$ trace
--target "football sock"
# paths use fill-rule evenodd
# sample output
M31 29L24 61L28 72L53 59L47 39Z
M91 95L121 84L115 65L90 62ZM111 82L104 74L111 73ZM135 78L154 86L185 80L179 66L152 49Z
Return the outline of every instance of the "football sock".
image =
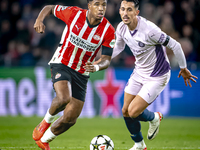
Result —
M139 142L135 142L135 145L138 147L143 147L145 145L144 140L143 140Z
M125 122L128 129L131 135L132 140L136 142L139 142L143 140L143 137L141 131L140 133L141 127L141 125L139 121L133 118L128 117L124 117Z
M134 119L141 121L152 121L154 118L155 117L154 112L149 111L149 110L146 109L142 112L144 113L142 113L137 117Z
M159 114L158 113L154 113L155 115L154 119L150 122L154 122L158 120L159 118L160 120Z
M41 142L46 143L48 143L55 139L57 136L52 133L51 128L47 129L47 130L44 134L41 139Z
M56 117L56 115L52 116L49 112L49 109L48 109L46 114L44 118L47 123L52 123L53 122L55 117Z

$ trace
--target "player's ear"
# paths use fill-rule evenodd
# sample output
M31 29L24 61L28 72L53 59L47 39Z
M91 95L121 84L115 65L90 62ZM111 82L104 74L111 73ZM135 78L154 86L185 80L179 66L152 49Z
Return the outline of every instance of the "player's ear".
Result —
M89 11L91 9L91 5L89 1L88 6Z
M121 12L121 6L119 9L119 15Z
M136 15L139 15L139 12L141 11L137 10L136 11Z

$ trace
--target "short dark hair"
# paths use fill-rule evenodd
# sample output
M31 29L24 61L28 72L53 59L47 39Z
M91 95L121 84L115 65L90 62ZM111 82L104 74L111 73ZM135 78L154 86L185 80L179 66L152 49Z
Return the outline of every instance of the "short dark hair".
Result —
M123 1L132 2L136 5L133 7L138 8L139 8L139 0L121 0Z
M92 0L87 0L87 4L88 3L91 1L94 1Z
M94 1L92 0L87 0L87 4L88 3L91 1Z

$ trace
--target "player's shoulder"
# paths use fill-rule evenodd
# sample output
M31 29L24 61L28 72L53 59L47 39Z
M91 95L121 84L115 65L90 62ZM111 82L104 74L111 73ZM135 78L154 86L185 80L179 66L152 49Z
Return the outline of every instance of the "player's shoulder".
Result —
M117 26L116 32L117 31L119 31L120 32L126 29L127 25L123 23L125 22L121 21Z
M143 28L151 30L151 29L158 28L158 26L156 24L145 18L140 16L138 16L138 20L139 19L141 23L140 24L142 25L139 25Z
M105 22L109 24L109 31L111 31L115 32L115 29L109 21L104 17L105 18L103 18Z
M69 9L67 10L76 11L83 11L85 10L81 8L76 6L69 6L57 5L56 8L57 6L57 11L64 10Z
M82 11L87 12L85 11L87 10L76 6L71 6L68 8L72 10L73 11L77 11L75 12Z
M140 16L138 17L140 20L140 31L145 33L148 34L152 32L159 31L161 30L157 25L149 20L148 20L145 18Z

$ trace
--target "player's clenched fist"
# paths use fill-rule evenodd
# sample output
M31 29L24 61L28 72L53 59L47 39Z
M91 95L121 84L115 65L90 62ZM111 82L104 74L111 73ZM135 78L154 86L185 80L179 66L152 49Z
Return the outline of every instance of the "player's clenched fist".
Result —
M36 21L34 25L34 28L36 32L40 33L44 33L45 31L45 26L42 21Z

